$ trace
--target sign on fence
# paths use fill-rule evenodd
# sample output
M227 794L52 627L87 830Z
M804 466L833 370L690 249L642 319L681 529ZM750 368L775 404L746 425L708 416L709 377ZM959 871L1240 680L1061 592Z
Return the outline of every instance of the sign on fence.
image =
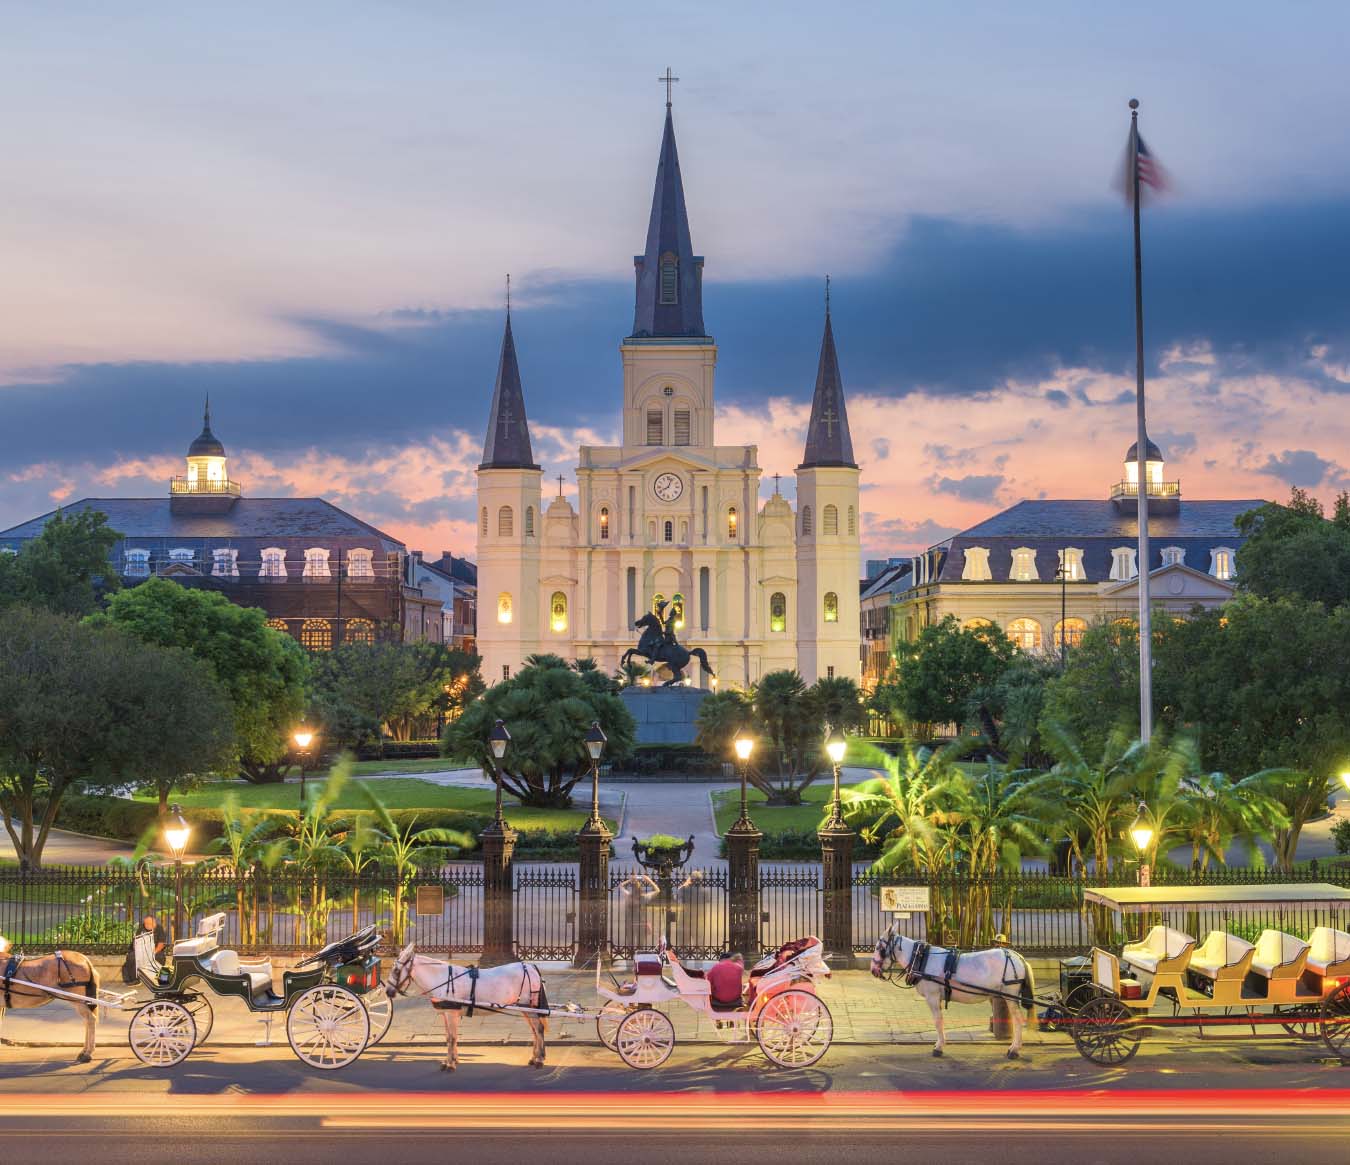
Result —
M430 916L439 917L443 915L445 894L443 886L435 885L423 885L416 887L415 904L415 914L420 917L426 917Z
M881 886L881 912L907 915L911 913L927 913L930 909L930 888L926 886Z

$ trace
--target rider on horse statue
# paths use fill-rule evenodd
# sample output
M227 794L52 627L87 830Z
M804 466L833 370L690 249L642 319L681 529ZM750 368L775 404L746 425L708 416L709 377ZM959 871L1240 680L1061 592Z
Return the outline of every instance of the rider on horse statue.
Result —
M665 682L664 686L674 686L684 682L683 672L692 658L698 659L709 676L715 675L702 648L687 649L678 642L675 629L680 610L672 603L662 600L657 605L654 613L648 612L636 621L635 627L642 632L638 645L625 653L621 661L623 667L635 655L647 659L652 666L664 665L670 670L672 678Z

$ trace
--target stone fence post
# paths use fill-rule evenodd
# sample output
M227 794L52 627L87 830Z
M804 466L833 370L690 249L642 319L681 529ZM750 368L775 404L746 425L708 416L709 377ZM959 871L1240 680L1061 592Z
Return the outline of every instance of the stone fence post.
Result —
M513 868L512 857L517 837L517 832L498 818L480 834L484 870L483 899L484 921L483 951L480 962L483 967L514 961L513 906Z

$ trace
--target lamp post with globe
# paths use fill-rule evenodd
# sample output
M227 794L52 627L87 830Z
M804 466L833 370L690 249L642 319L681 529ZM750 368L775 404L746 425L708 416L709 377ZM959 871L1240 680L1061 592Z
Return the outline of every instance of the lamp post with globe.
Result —
M833 729L826 737L823 747L832 767L833 793L829 813L817 831L822 857L823 915L823 939L826 952L826 960L832 967L847 968L853 964L852 918L852 854L854 835L843 818L840 786L841 768L848 744L839 729Z
M176 805L170 806L170 812L164 826L164 838L174 862L175 902L172 940L176 941L182 937L183 896L182 891L182 860L185 853L191 833L191 825L184 819L180 806Z
M497 965L514 959L512 884L512 857L518 834L504 821L502 802L502 769L512 738L503 721L498 718L488 736L489 749L493 759L493 774L495 786L495 804L493 820L480 835L484 869L484 949L480 964L486 966Z
M579 857L578 867L581 913L575 964L580 967L602 956L608 933L609 872L608 865L612 836L599 812L598 787L600 764L607 742L607 738L598 720L594 720L584 740L591 765L591 814L577 834Z
M758 861L762 833L755 827L748 814L747 784L750 759L755 747L755 738L742 728L735 737L734 746L740 781L739 817L725 833L729 900L729 938L731 949L747 956L759 950L760 896Z
M1145 802L1139 802L1136 818L1127 830L1139 856L1138 885L1147 888L1151 883L1150 868L1146 861L1146 856L1155 834L1150 812Z
M296 747L300 768L300 808L303 813L306 801L306 774L310 756L310 749L315 737L315 733L304 725L293 732L292 739Z

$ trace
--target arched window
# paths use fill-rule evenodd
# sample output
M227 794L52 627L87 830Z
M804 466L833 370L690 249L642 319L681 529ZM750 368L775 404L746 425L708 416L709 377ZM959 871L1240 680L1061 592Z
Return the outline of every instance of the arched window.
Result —
M687 408L676 408L673 415L673 443L677 446L689 446L691 442L691 410Z
M991 620L981 617L972 617L962 622L962 630L975 630L981 628L993 626Z
M480 513L479 534L483 537L487 536L488 532L488 512L486 507L482 507Z
M1085 620L1075 617L1070 617L1055 624L1053 635L1056 649L1061 649L1065 647L1075 647L1079 645L1087 629L1087 624Z
M1038 575L1036 561L1036 551L1032 548L1015 548L1012 552L1012 563L1010 573L1010 581L1038 581Z
M727 535L730 540L736 540L738 535L738 512L736 506L729 507L727 518Z
M1019 618L1011 620L1006 626L1005 633L1018 649L1029 652L1041 649L1042 640L1042 632L1040 624L1035 620L1028 618Z
M1137 573L1136 557L1137 553L1136 549L1131 547L1117 547L1112 550L1112 564L1109 576L1110 580L1117 581L1124 581L1136 577Z
M331 650L333 638L332 625L328 619L306 619L302 625L300 636L300 644L307 650L313 652Z
M709 629L711 597L710 574L709 567L700 567L699 576L699 593L700 627L705 634Z
M678 259L675 254L668 252L662 255L660 262L660 294L659 303L664 304L678 304Z
M964 549L964 560L961 577L963 581L992 581L992 575L989 564L989 549L985 547L977 547L971 546Z
M782 633L786 631L786 595L782 592L775 592L770 596L769 607L769 628L771 632Z
M812 508L809 504L801 507L801 531L803 535L811 535L813 532L813 519Z
M348 552L347 567L347 574L350 579L372 579L376 576L373 567L373 551L366 548L355 548Z
M513 616L512 596L507 592L503 592L498 595L497 606L497 621L501 624L511 624Z
M610 534L610 510L606 507L601 507L599 514L599 536L600 540L609 540Z
M831 591L825 593L823 601L823 620L827 623L837 623L839 618L839 611L838 596L836 592Z
M674 626L675 630L682 630L685 625L685 600L683 595L677 592L672 596L670 613L674 619Z
M1211 558L1210 573L1213 577L1223 580L1229 580L1233 577L1234 569L1234 551L1228 547L1215 547L1210 550Z
M668 543L673 542L673 533L674 529L672 520L665 520L663 527L663 540Z
M659 609L666 600L664 595L658 592L653 595L651 603L651 612L660 615Z
M346 621L344 636L345 641L349 643L356 643L373 644L375 640L375 626L372 620L364 618L354 618Z
M513 534L513 509L509 506L503 506L499 508L497 525L499 537L511 537Z
M828 504L823 508L822 519L822 534L827 535L838 535L838 508L832 504Z
M149 549L128 549L124 553L124 574L129 577L145 577L149 575Z
M663 409L658 406L647 409L646 418L646 445L663 445Z
M261 551L261 564L259 576L263 578L286 578L287 574L285 563L285 550L281 548L266 548Z
M648 521L648 543L655 543L657 539L657 524L654 519Z
M566 632L568 625L568 607L566 594L560 591L556 591L551 594L550 605L550 622L551 630L556 633Z
M533 506L526 506L525 515L524 536L528 537L533 537L535 532L535 512Z
M324 548L307 548L305 552L305 563L302 576L307 579L327 579L331 577L329 566L329 550Z
M855 536L857 532L856 514L855 507L850 505L847 510L847 534L850 536Z
M289 630L287 620L279 618L273 618L266 621L266 626L282 633L288 633Z

